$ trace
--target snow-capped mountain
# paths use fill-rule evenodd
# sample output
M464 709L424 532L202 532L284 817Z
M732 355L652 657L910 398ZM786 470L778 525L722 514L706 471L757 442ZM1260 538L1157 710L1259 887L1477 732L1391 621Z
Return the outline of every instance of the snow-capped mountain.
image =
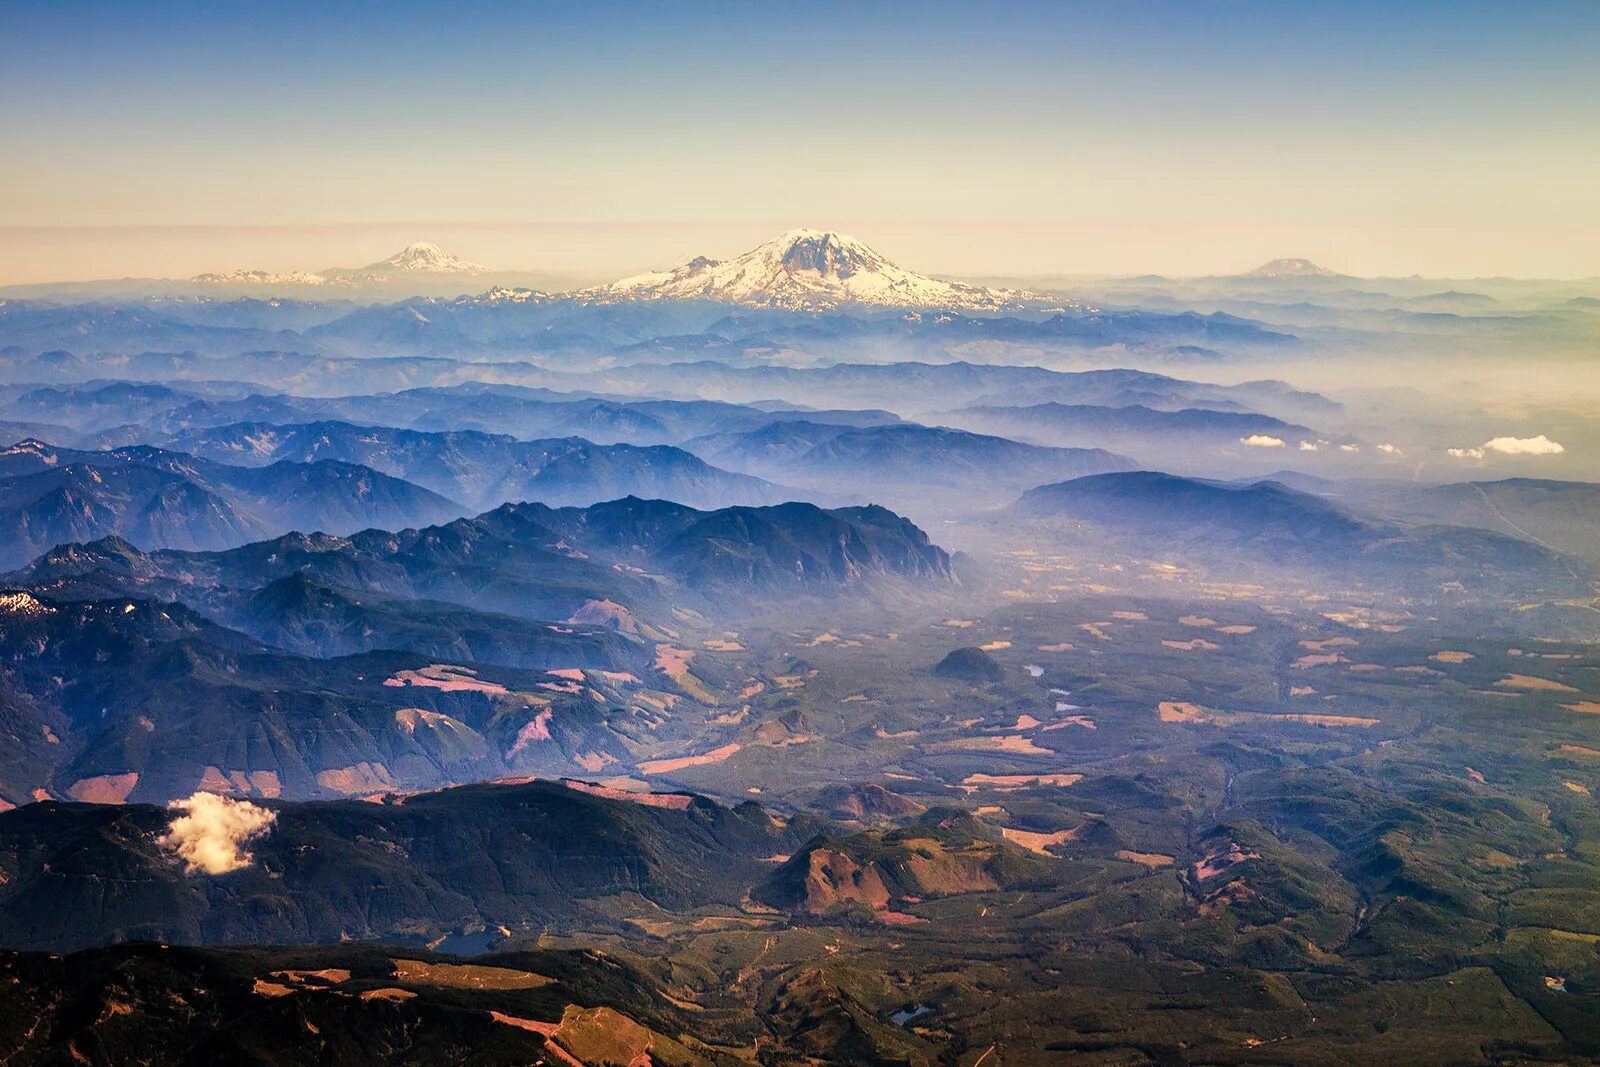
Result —
M1301 258L1278 258L1237 276L1244 278L1332 278L1341 276L1336 272L1322 267L1307 259Z
M211 285L240 286L319 286L329 284L329 279L321 274L299 271L281 273L259 270L232 270L234 271L203 273L195 276L190 280L196 283Z
M429 242L413 242L394 255L360 269L362 273L386 274L395 272L414 273L490 273L490 268L463 259Z
M405 276L476 275L493 273L490 268L463 259L429 242L413 242L391 257L357 268L330 268L319 272L244 270L199 274L190 280L201 284L231 286L354 286L395 280Z
M1051 303L1027 293L943 281L902 269L857 239L833 232L798 229L783 234L735 258L723 261L699 257L671 270L642 274L574 295L597 302L644 300L708 300L742 305L791 309L818 309L850 305L988 310L1041 306Z

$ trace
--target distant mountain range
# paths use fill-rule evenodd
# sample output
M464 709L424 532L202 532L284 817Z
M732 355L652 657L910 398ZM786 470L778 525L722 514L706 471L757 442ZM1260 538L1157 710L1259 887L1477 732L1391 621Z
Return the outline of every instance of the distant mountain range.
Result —
M497 359L528 373L529 353L550 353L575 366L681 362L710 359L732 364L774 365L909 359L945 362L971 357L973 346L1027 346L1073 353L1123 346L1131 356L1159 362L1212 363L1248 348L1296 346L1300 340L1266 316L1251 318L1218 312L1088 309L1050 303L955 309L844 302L826 307L668 299L592 297L574 294L523 301L505 289L463 296L458 285L430 285L421 296L390 287L380 292L390 299L349 300L318 293L320 301L178 297L64 305L41 301L0 301L0 336L17 349L0 362L0 380L61 382L84 357L72 353L162 353L170 365L181 365L190 350L216 361L251 354L325 358L424 357L437 372L445 362ZM18 377L8 366L49 355L50 374ZM82 377L128 376L121 369Z
M949 557L910 521L879 507L824 509L805 503L703 511L667 501L628 498L582 508L554 509L542 504L507 504L481 515L423 529L366 530L349 537L293 534L220 552L138 551L118 539L60 546L10 577L18 584L59 597L152 596L210 606L302 571L315 582L355 590L437 600L534 619L578 619L603 602L657 614L669 600L714 612L777 595L831 594L890 578L944 585L954 578Z
M1308 570L1388 591L1430 596L1448 595L1452 589L1492 597L1510 588L1556 595L1592 595L1595 568L1529 540L1476 528L1446 525L1405 525L1356 515L1335 501L1274 482L1221 483L1141 471L1092 476L1029 490L1015 505L1015 513L1032 518L1071 519L1115 532L1124 548L1210 568Z
M863 481L956 486L984 483L998 485L1021 484L1042 476L1091 474L1130 467L1132 461L1102 449L1052 448L1024 444L1009 439L957 430L911 425L851 429L824 440L791 464L815 477L846 477Z
M359 268L331 268L315 272L297 271L282 273L259 270L238 270L197 275L191 280L202 285L293 288L303 286L333 286L356 287L393 280L397 277L420 275L484 275L492 273L491 268L467 261L429 242L413 242L394 255Z
M817 422L785 420L750 431L716 434L685 442L685 447L723 465L822 493L849 492L914 510L922 488L955 489L970 508L1002 503L1009 494L1043 479L1134 468L1134 461L1103 449L1045 447L961 430L906 424L858 428Z
M15 567L55 545L117 535L149 548L223 549L295 528L345 533L376 526L395 527L439 521L462 513L461 505L417 485L356 464L330 460L305 463L283 461L257 468L236 467L146 445L107 451L78 451L27 440L0 451L0 566Z
M641 274L564 296L582 302L697 301L794 310L824 310L847 306L903 308L940 308L982 311L1063 306L1061 302L1023 293L939 280L901 268L860 241L835 232L799 229L782 234L733 259L720 261L701 256L671 270ZM425 242L410 244L400 253L362 268L280 273L252 270L197 275L192 281L204 285L295 288L305 286L359 286L388 282L399 276L485 276L496 273ZM559 298L536 290L496 288L484 294L485 303L536 304Z
M1140 406L1169 411L1190 408L1239 412L1261 412L1281 416L1303 412L1336 417L1342 406L1321 394L1295 389L1280 380L1255 380L1232 385L1219 385L1134 369L1059 371L1040 367L997 365L964 361L940 362L905 361L887 364L842 362L823 367L733 366L709 360L670 367L638 365L610 374L611 378L637 389L658 392L693 388L735 401L779 397L820 406L879 406L909 412L942 412L965 405L1022 406L1048 402L1116 407ZM803 414L810 421L840 421L816 412Z
M1492 481L1457 482L1432 487L1390 482L1347 482L1318 487L1318 491L1344 502L1397 520L1415 523L1441 523L1482 528L1529 541L1600 564L1600 483L1510 477Z
M627 496L672 500L698 507L773 504L794 496L757 478L724 471L679 448L669 446L597 445L578 437L529 441L475 431L428 432L327 421L293 424L240 423L179 433L172 443L188 452L227 463L256 467L288 459L301 463L330 459L359 464L407 480L470 505L485 508L509 501L537 500L555 506L581 506Z
M29 418L16 420L21 425L36 424L31 417L50 412L73 428L60 430L109 444L156 439L172 442L192 433L239 424L290 426L308 423L344 422L367 427L405 428L428 434L472 433L511 436L522 440L579 437L598 444L675 444L706 433L748 429L787 419L822 420L855 427L899 422L898 416L884 410L813 410L690 399L624 399L484 382L334 396L291 396L272 393L241 394L237 388L98 381L58 387L20 387L6 403L4 387L0 387L0 409ZM224 443L230 453L248 454L248 447Z
M1201 444L1216 447L1236 447L1242 438L1253 435L1270 435L1290 443L1300 440L1315 442L1320 436L1310 428L1262 414L1187 408L1174 411L1154 409L1142 405L1112 406L1049 402L1023 406L975 405L935 416L939 421L973 430L1059 445L1097 444L1132 450Z

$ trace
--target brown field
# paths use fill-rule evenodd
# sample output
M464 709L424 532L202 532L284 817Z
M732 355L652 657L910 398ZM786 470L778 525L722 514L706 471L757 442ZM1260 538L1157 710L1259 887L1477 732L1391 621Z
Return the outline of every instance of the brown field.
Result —
M438 689L446 692L473 691L499 695L509 693L505 686L477 679L475 671L464 667L442 664L435 664L416 670L403 670L382 682L387 687L398 687L411 685Z
M1501 687L1534 691L1579 692L1576 688L1553 680L1540 677L1521 674L1509 674L1493 684Z
M564 784L573 790L592 795L639 804L644 806L686 811L693 799L687 794L635 792L571 779L564 779Z
M294 969L274 971L271 976L289 981L295 984L310 984L314 985L341 984L350 980L351 971L341 968L326 968L317 970L305 969Z
M653 760L641 762L638 767L641 772L647 774L659 774L670 773L690 767L707 765L723 762L740 750L742 746L738 742L734 742L719 747L701 755L675 758Z
M1005 827L1000 830L1005 839L1040 855L1053 855L1048 850L1048 846L1061 844L1073 839L1074 829L1059 830L1052 833L1042 833Z
M1163 640L1162 645L1171 649L1191 651L1204 650L1215 650L1221 647L1213 642L1198 638L1187 641Z
M265 798L275 798L281 794L281 782L277 773L273 771L249 771L233 770L225 772L215 766L207 766L196 788L201 791L223 793L255 794Z
M469 964L440 964L408 959L393 959L396 979L403 982L452 988L486 990L519 990L534 989L554 983L554 979L531 972L498 967Z
M1083 775L1069 772L1033 774L992 775L980 772L969 775L962 782L963 787L969 791L984 786L991 787L999 791L1007 791L1019 789L1032 785L1049 785L1061 787L1068 787L1082 780Z
M1369 727L1380 724L1380 719L1366 717L1318 714L1292 713L1288 714L1265 716L1276 719L1282 719L1319 725Z
M1238 864L1248 860L1261 858L1259 853L1242 849L1235 841L1226 849L1214 852L1193 865L1192 872L1195 882L1204 881Z
M1158 705L1158 716L1161 722L1217 725L1224 726L1250 722L1261 724L1284 721L1326 726L1353 727L1370 727L1380 724L1377 718L1326 714L1292 713L1230 712L1209 709L1187 702L1163 702Z
M984 737L964 738L940 743L934 747L940 751L959 750L984 751L995 751L1015 754L1044 755L1055 755L1054 751L1037 746L1031 739L1018 735L1007 735L998 737Z
M1358 643L1352 638L1341 636L1322 640L1302 640L1298 643L1302 648L1315 652L1321 652L1331 648L1348 647L1353 647Z
M271 982L257 977L254 981L252 991L255 995L273 998L291 995L295 991L292 987L279 983Z
M656 669L671 678L676 679L687 673L695 652L660 643L656 648L656 656L653 664Z
M1191 703L1170 701L1159 703L1158 710L1159 721L1174 723L1215 723L1221 721L1218 714Z
M138 783L139 774L132 772L122 774L95 776L78 780L67 791L69 797L83 803L122 804Z
M1142 853L1124 849L1114 853L1115 858L1138 864L1151 869L1172 865L1175 861L1174 856L1155 853Z
M368 793L396 788L397 784L384 764L364 761L348 767L323 770L315 774L318 784L325 788L344 794Z

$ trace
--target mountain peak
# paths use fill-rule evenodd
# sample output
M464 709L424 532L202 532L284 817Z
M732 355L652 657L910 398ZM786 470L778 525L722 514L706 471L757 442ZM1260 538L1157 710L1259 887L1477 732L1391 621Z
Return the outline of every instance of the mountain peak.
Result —
M488 271L487 267L463 259L430 242L413 242L394 255L371 265L368 270L391 270L422 273L483 273Z
M1324 278L1339 277L1338 273L1320 266L1309 259L1299 258L1278 258L1269 261L1254 269L1243 273L1238 277L1257 278L1304 278L1311 277Z
M852 237L835 232L809 229L794 229L780 235L754 250L786 272L811 271L823 276L845 278L861 271L896 269L891 263L864 243Z
M844 306L911 307L986 310L1038 305L1038 299L1028 294L945 281L903 269L858 239L832 231L803 228L787 231L730 260L696 257L674 268L630 277L581 294L598 302L637 300L706 300L756 307L814 310Z
M430 242L420 241L408 244L399 252L387 258L360 268L331 268L315 273L302 271L278 272L259 270L238 270L197 275L191 280L199 284L242 287L336 285L345 286L384 281L397 274L490 274L490 268L462 259Z

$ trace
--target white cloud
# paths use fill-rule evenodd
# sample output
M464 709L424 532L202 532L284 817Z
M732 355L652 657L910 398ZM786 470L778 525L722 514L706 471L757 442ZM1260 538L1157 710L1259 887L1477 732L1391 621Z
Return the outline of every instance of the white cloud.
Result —
M185 861L187 873L223 874L248 866L253 857L242 846L266 832L276 820L276 813L247 802L204 792L197 792L186 799L171 801L168 806L170 810L184 813L172 819L168 832L158 843L176 853Z
M1339 447L1342 452L1351 453L1355 453L1360 451L1360 446L1353 444L1341 444Z
M1279 448L1284 447L1285 443L1282 439L1266 435L1257 434L1239 439L1241 443L1249 447L1270 448Z
M1484 443L1481 449L1509 455L1551 455L1563 453L1566 449L1559 443L1551 440L1543 434L1530 438L1504 437L1494 438Z
M1449 448L1446 453L1453 458L1479 460L1484 459L1485 453L1482 448Z
M1317 452L1320 448L1319 443L1315 442L1303 440L1299 442L1298 449L1303 452Z
M1390 455L1399 455L1403 454L1401 450L1396 445L1386 442L1376 446L1378 451Z

